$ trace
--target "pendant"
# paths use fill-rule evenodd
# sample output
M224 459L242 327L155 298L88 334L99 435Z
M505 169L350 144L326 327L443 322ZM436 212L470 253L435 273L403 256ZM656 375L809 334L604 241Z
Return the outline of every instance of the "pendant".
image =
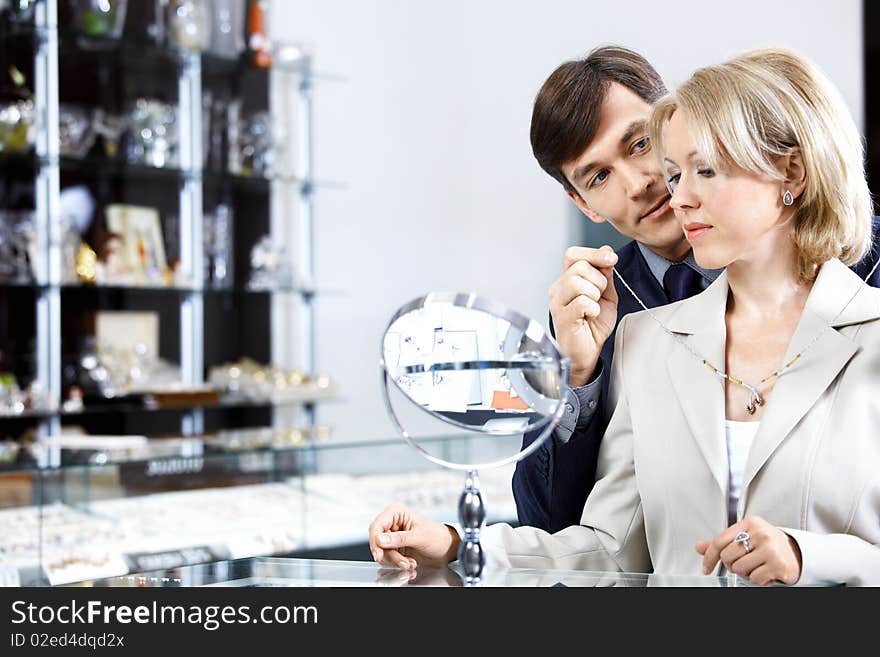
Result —
M758 406L764 406L764 400L754 387L749 386L750 392L750 398L746 408L747 412L753 416L756 411Z

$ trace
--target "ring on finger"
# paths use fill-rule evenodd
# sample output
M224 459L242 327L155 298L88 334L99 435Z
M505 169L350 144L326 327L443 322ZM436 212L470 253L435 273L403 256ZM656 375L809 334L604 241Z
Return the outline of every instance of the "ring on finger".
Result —
M745 549L746 553L750 552L750 536L748 532L742 531L734 537L734 542L742 544L743 548Z

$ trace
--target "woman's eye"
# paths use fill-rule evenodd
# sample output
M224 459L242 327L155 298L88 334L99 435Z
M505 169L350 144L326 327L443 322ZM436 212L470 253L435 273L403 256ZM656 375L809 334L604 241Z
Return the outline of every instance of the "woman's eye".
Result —
M667 176L667 186L670 191L674 191L679 183L681 173L674 173L676 174L671 174Z
M608 171L604 170L596 174L596 176L592 179L590 183L590 187L594 187L602 183L606 180L608 176Z
M713 177L715 174L714 170L713 170L709 168L698 169L697 173L702 176L707 177Z

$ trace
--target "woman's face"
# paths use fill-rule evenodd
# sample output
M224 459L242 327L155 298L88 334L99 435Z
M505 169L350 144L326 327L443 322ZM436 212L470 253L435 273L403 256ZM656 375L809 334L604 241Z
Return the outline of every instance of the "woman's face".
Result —
M739 260L759 262L773 256L781 242L790 234L783 220L782 183L767 176L758 175L739 168L730 168L724 171L712 170L695 148L683 113L677 110L672 116L665 130L666 151L664 164L668 183L672 192L670 203L700 266L717 270Z

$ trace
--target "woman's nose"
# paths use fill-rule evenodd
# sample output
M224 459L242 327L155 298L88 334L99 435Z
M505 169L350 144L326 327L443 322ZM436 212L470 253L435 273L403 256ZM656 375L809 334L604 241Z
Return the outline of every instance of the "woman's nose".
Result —
M670 206L675 210L680 210L691 209L698 206L699 202L696 196L688 185L679 180L677 184L674 186L670 200Z

